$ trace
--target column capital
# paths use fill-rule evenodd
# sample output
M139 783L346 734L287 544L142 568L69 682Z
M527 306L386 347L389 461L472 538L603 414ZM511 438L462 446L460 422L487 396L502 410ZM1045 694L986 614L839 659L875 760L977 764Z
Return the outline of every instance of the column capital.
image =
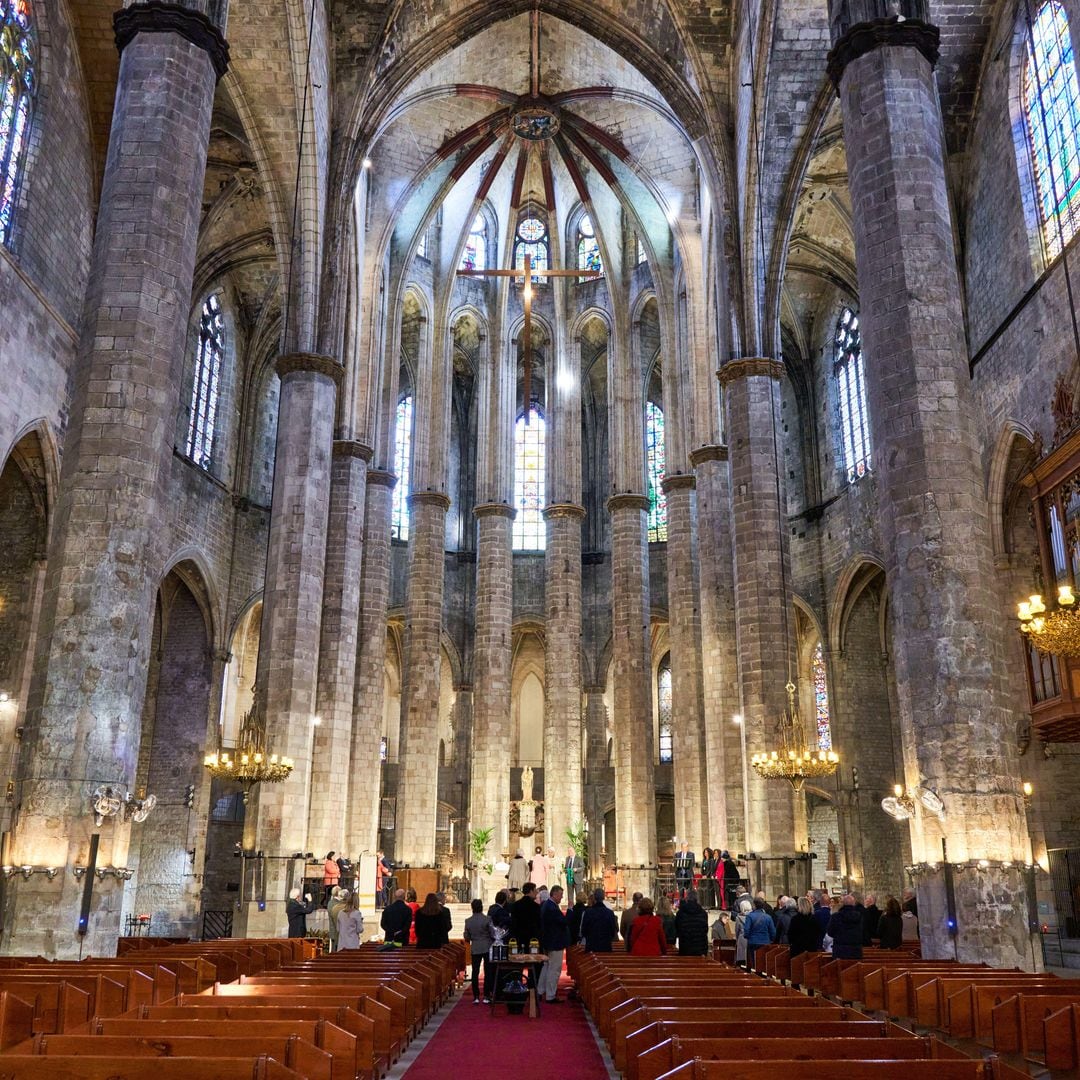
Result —
M493 517L502 517L512 520L516 517L516 510L510 505L503 503L483 503L474 506L473 511L474 515L478 518Z
M883 46L909 47L917 49L934 69L938 60L940 35L938 27L930 23L927 0L894 0L889 4L884 0L835 0L832 4L831 30L834 44L827 57L827 74L838 92L845 69L852 61ZM894 13L887 10L891 5Z
M717 461L726 462L728 458L728 449L726 445L710 444L696 448L689 453L689 461L692 467L696 468L707 461Z
M580 521L586 517L586 511L583 506L572 503L557 503L548 505L541 514L546 521L554 519L567 518L574 518Z
M602 697L606 691L606 687L602 685L596 686L587 686L583 687L583 692L590 696L598 696Z
M116 45L120 53L142 32L174 33L206 52L219 80L227 72L230 58L229 46L220 31L207 16L182 4L155 0L143 0L139 2L115 12L113 18Z
M717 375L720 385L724 387L737 380L754 376L762 376L781 381L786 371L782 362L774 359L763 357L746 357L729 361L718 370Z
M646 495L634 493L621 493L611 496L606 503L606 509L610 514L623 509L632 509L644 512L649 511L649 501Z
M692 474L676 474L664 477L661 482L661 488L665 494L681 490L692 491L696 486L696 477Z
M282 355L277 360L275 366L276 373L282 381L287 375L300 372L312 372L326 376L332 379L339 385L343 374L343 367L332 357L318 354L303 352Z
M392 489L397 485L397 476L389 471L375 469L367 472L366 481L368 485L382 486Z
M334 440L332 452L334 456L359 458L369 464L372 459L374 452L372 447L355 440Z
M444 493L433 491L419 491L411 493L408 500L410 507L428 505L439 507L444 511L448 511L451 505L451 498Z

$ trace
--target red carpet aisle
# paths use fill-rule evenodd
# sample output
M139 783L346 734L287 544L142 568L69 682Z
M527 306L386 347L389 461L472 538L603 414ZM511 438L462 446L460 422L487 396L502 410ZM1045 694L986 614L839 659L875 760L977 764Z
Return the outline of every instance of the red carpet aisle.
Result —
M506 1007L498 1007L493 1018L487 1005L474 1006L469 985L416 1059L405 1071L403 1080L504 1080L515 1077L551 1077L560 1080L607 1080L609 1073L582 1006L574 1000L543 1007L539 1019L507 1015ZM559 996L564 998L571 984L564 974Z

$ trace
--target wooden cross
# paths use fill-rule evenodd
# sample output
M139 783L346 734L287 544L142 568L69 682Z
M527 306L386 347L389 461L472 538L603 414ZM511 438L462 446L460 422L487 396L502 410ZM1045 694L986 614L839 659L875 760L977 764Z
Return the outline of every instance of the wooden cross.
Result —
M530 403L532 356L532 330L531 319L533 292L533 285L539 277L567 277L592 279L603 276L602 271L568 270L545 269L539 272L533 272L530 254L524 256L524 267L519 269L457 270L459 276L524 278L523 300L524 304L523 347L523 411L526 425L528 425L531 411Z

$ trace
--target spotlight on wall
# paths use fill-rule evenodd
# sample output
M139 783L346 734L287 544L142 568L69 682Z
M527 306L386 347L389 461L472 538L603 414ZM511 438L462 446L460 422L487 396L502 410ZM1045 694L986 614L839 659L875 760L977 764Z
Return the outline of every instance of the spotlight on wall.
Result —
M0 704L7 703L10 699L10 694L6 691L0 691Z
M370 170L373 164L370 158L365 157L362 162L362 168L366 170Z
M1033 794L1034 790L1033 784L1029 781L1024 781L1022 785L1023 804L1026 809L1030 809L1032 805Z

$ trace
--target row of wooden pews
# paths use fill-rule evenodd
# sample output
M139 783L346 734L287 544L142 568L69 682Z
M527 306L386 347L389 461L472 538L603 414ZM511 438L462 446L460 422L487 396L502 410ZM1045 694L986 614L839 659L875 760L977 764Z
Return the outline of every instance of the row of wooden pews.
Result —
M883 952L869 952L860 960L836 960L826 954L804 954L791 960L786 958L787 946L768 946L754 960L758 971L781 982L787 981L841 1003L848 1003L960 1039L972 1039L1000 1054L1016 1054L1056 1070L1080 1069L1080 983L1052 975Z
M225 940L212 943L167 943L151 948L130 950L118 958L71 963L29 959L0 962L0 1080L47 1077L65 1080L380 1080L450 993L466 959L461 942L430 953L411 949L382 953L373 947L317 958L313 944L299 940Z
M568 967L618 1070L629 1080L762 1080L766 1078L818 1078L831 1061L842 1061L845 1078L879 1077L883 1080L1011 1080L1023 1075L998 1060L975 1059L934 1037L919 1037L900 1026L837 1003L759 978L710 959L683 957L635 957L621 951L606 954L586 953L576 948L568 953Z

